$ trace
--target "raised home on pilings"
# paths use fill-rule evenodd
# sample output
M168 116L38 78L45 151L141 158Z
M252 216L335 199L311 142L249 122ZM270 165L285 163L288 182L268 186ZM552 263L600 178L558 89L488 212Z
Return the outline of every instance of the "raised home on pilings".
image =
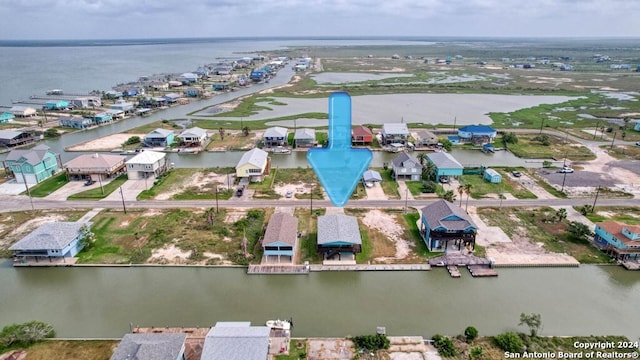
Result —
M477 227L468 214L461 208L454 204L444 200L440 200L423 207L421 211L420 234L429 250L433 252L472 251L475 249L475 242Z

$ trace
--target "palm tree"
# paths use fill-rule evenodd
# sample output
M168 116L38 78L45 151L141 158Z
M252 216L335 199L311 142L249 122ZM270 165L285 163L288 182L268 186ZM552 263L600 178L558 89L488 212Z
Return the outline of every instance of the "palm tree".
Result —
M435 172L435 165L429 161L427 161L422 170L422 175L425 180L432 180L434 176Z
M561 208L556 211L555 216L556 222L561 222L567 218L567 211L565 208Z
M466 192L467 197L466 202L465 209L466 213L468 208L468 204L470 193L470 191L472 187L472 184L465 184L463 187L465 194Z
M454 191L452 190L447 190L442 196L443 199L447 201L452 203L456 200Z
M223 128L219 128L219 133L222 141L223 139L224 141L225 131Z
M213 208L209 208L205 211L204 216L206 221L209 226L213 226L214 221L215 217L216 209L212 207Z
M419 160L420 164L424 166L425 161L427 158L427 154L423 152L417 155L417 159Z
M462 203L462 196L465 191L465 189L464 185L460 184L457 189L458 192L460 196L460 202L459 206L461 207Z
M244 126L242 129L242 132L245 137L249 135L250 131L250 130L248 126Z

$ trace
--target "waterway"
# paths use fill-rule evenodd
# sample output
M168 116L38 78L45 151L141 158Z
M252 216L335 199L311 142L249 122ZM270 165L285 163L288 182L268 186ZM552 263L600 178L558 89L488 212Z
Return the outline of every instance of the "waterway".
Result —
M465 270L461 279L453 279L442 269L420 272L327 272L304 275L246 275L246 268L150 267L120 268L101 267L89 268L12 268L7 261L0 263L0 325L37 319L54 325L59 337L120 337L129 330L130 324L145 326L211 326L217 321L250 321L258 325L269 319L292 317L295 323L293 336L347 336L374 332L376 326L386 326L389 334L431 336L436 333L453 335L461 333L466 326L474 324L484 336L510 330L527 331L517 326L520 313L541 313L543 323L542 335L574 335L621 334L637 340L640 336L640 313L636 310L640 299L640 273L627 271L617 266L583 266L579 268L550 268L500 269L498 278L473 279Z

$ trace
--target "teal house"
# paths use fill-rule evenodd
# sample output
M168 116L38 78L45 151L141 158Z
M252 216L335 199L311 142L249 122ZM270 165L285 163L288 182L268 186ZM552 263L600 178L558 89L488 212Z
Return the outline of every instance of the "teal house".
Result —
M113 121L113 118L111 114L106 112L102 112L102 113L95 114L92 119L94 123L98 125L111 122Z
M502 179L501 175L495 170L493 169L487 168L484 172L483 178L491 183L501 183Z
M143 141L143 145L149 147L165 147L169 146L173 143L175 139L175 135L173 131L165 129L159 128L150 132L144 137Z
M441 177L447 177L451 176L455 177L463 175L463 167L453 156L448 153L440 152L435 152L427 155L428 161L434 165L435 169L435 175L436 181L439 181Z
M76 116L65 116L59 118L60 125L64 127L68 127L78 129L84 129L92 126L93 122L91 118L87 118Z
M4 113L0 114L0 123L7 123L14 120L16 116L11 113L7 112L2 112Z
M294 256L296 251L297 241L298 219L291 215L286 213L276 212L270 218L262 243L265 259L269 263L274 262L279 263L284 262L289 263L293 263Z
M475 242L477 230L477 226L466 212L458 206L445 200L439 200L428 205L421 209L420 234L428 248L431 252L438 251L442 252L453 251L460 251L464 248L470 251L475 250Z
M636 131L640 131L640 121L638 122L636 122L634 126L634 130Z
M617 260L625 261L627 260L640 259L640 226L636 225L629 225L614 221L607 221L596 224L594 241L599 248L613 257Z
M7 173L12 174L18 183L37 184L52 176L60 170L60 163L57 155L51 151L47 145L39 145L31 149L26 150L16 149L12 150L7 157L4 162L5 169Z
M47 101L45 104L45 108L48 110L60 110L69 107L69 103L65 101L59 100L56 100L52 101Z

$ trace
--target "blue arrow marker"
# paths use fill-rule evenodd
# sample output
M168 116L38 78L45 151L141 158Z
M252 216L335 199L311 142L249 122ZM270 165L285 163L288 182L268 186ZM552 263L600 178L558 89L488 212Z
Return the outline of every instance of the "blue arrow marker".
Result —
M313 148L307 151L307 158L334 206L340 207L344 206L355 189L358 182L367 168L372 158L372 152L368 149L351 149L351 98L346 92L332 93L329 98L329 135L328 140L329 146L325 148Z

